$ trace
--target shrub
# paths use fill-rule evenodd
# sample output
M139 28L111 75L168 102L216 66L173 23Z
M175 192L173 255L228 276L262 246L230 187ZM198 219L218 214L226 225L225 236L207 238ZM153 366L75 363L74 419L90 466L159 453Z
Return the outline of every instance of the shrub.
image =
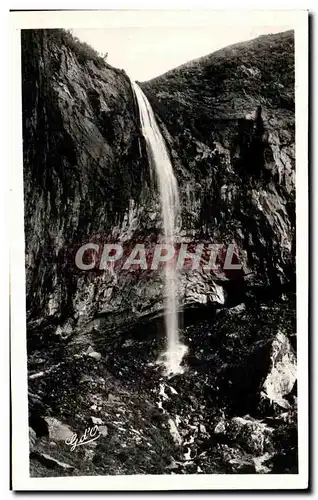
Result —
M107 53L102 56L93 48L85 42L83 42L73 35L70 30L58 29L53 29L51 30L47 30L48 36L56 42L60 44L64 44L66 46L75 54L77 58L80 63L84 63L90 60L94 62L96 66L100 68L105 67L106 63Z

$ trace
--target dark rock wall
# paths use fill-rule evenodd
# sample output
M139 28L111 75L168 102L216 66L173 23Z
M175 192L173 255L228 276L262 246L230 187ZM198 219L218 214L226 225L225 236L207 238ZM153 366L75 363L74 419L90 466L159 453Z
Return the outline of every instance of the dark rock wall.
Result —
M193 231L195 238L207 238L217 243L235 243L246 268L254 272L258 279L265 283L280 283L290 279L294 271L295 196L294 71L294 44L293 31L275 35L263 36L251 41L228 47L210 55L184 65L141 85L162 122L161 126L170 147L182 192L183 219L186 233Z
M88 241L112 241L130 229L125 221L129 217L137 233L136 215L140 215L138 221L142 225L142 212L153 204L153 189L148 189L150 181L148 163L144 153L143 139L140 133L138 116L129 80L123 72L113 68L105 63L97 66L95 62L89 59L80 62L70 48L62 43L55 30L22 31L23 119L25 201L25 226L27 281L27 309L31 318L46 315L60 319L79 314L79 288L84 287L84 302L89 294L104 293L107 286L107 275L98 276L78 271L74 264L75 250ZM98 310L98 295L95 303ZM106 284L100 282L106 278Z

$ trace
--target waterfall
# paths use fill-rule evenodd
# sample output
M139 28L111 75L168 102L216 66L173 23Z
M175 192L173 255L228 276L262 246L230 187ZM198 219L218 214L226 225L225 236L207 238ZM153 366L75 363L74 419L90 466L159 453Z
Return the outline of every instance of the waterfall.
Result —
M132 85L138 103L142 132L145 138L147 146L147 152L150 163L154 165L156 173L160 198L164 237L166 243L174 245L176 229L177 217L179 213L179 195L177 183L166 146L148 99L138 85L132 81ZM165 273L165 323L167 339L166 351L157 362L164 364L166 374L171 375L184 372L180 365L183 357L187 349L179 340L178 326L178 298L177 294L178 286L178 279L176 266L165 263L164 271Z

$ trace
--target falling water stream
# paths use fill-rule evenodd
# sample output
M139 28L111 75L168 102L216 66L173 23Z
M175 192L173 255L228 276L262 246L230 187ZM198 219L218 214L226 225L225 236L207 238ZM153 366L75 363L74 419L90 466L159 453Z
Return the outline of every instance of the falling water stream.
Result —
M145 95L137 83L132 81L132 85L138 103L139 111L143 134L146 140L148 157L155 167L159 190L164 236L166 244L174 245L175 239L177 218L179 213L179 195L177 183L166 146L150 104ZM167 338L166 352L162 354L158 362L165 366L165 373L169 376L183 372L181 365L182 359L187 349L185 345L180 342L178 330L178 298L177 294L178 284L178 278L175 266L165 263L164 269L165 275L165 322Z

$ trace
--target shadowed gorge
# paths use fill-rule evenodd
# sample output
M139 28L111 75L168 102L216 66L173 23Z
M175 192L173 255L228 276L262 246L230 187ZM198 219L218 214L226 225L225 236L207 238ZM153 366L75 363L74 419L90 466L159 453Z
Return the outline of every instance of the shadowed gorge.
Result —
M22 30L22 69L27 327L30 431L30 470L32 476L135 474L188 474L297 473L296 303L295 286L295 177L294 44L293 31L264 36L223 49L176 68L150 81L138 83L149 102L162 136L179 192L180 217L171 224L179 242L194 246L198 244L233 245L241 269L182 268L178 275L175 297L180 339L188 348L182 363L183 372L167 380L156 361L166 349L164 313L167 294L163 272L141 269L125 272L97 267L84 271L75 266L75 257L82 244L97 243L96 260L100 259L104 243L120 243L127 249L141 243L150 248L163 236L162 189L142 128L138 104L126 72L111 67L103 58L62 30ZM64 440L97 425L99 438L89 444L71 450Z

